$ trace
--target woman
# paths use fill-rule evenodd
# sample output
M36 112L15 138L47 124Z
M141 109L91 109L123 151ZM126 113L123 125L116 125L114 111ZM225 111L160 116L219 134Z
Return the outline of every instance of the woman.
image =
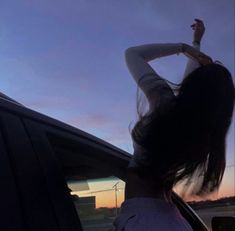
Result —
M180 181L184 181L184 190L193 195L203 195L216 191L221 182L225 166L225 139L231 120L234 103L234 87L231 75L227 69L221 65L214 63L210 57L200 52L200 42L205 30L203 22L196 18L192 27L194 34L193 47L182 43L174 44L150 44L129 48L126 52L126 60L128 68L138 85L147 97L149 104L149 111L143 115L138 109L139 119L131 132L134 149L134 154L127 171L125 200L121 207L121 213L114 223L117 231L170 230L193 230L171 201L171 195L173 186ZM184 78L177 91L173 91L164 79L159 76L147 62L159 57L182 53L190 57L187 65Z

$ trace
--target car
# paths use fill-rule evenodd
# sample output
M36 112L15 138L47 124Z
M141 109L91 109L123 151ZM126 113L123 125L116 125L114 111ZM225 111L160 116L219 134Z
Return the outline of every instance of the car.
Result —
M125 171L132 155L88 133L30 109L2 94L0 94L0 169L1 183L0 198L1 210L0 229L6 231L72 231L113 230L113 221L118 214L121 203L124 199ZM204 231L209 229L190 206L174 192L172 199L179 209L181 213L190 224L195 231ZM214 219L215 228L225 224L224 219Z

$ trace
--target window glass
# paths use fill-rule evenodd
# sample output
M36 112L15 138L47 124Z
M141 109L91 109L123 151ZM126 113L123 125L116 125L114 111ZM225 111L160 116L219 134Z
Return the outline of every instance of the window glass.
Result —
M235 174L234 165L231 165L226 168L222 183L218 192L203 198L196 197L190 198L184 198L197 214L203 221L206 224L210 231L212 230L211 226L211 222L213 217L228 217L235 216ZM179 185L175 190L179 195L181 194L182 190L181 185Z
M84 231L104 231L109 230L113 228L112 224L119 211L121 203L124 201L124 194L125 182L115 177L108 177L106 178L93 179L75 180L68 180L67 182L68 186L71 191L71 195L78 214L80 218Z

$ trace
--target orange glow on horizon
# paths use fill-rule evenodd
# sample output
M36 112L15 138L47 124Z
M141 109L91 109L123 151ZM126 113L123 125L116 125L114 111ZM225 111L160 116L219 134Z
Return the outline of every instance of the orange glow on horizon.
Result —
M107 177L107 180L103 179L95 181L88 182L89 186L89 190L75 191L70 193L73 195L76 195L80 197L80 198L85 197L91 196L95 196L96 209L97 208L105 207L108 208L115 208L116 206L116 201L117 203L117 207L120 207L122 202L124 201L124 195L125 183L119 179L115 180L109 180ZM115 192L115 188L112 187L118 182L116 194Z
M76 182L69 184L69 187L74 187L72 193L81 197L95 196L96 208L106 207L107 208L115 208L117 202L117 207L120 207L124 200L125 183L117 178L113 177L114 178L108 178ZM201 197L197 196L185 196L183 199L186 201L195 201L212 200L216 200L224 197L228 197L235 196L235 190L234 173L234 169L232 168L226 170L221 186L218 192L213 193L209 195ZM182 183L174 189L177 194L182 197L182 192L186 191L183 189ZM115 195L115 190L114 186L117 182L117 190Z
M226 169L222 182L218 191L208 195L202 196L204 197L194 196L185 196L184 199L186 201L194 201L211 200L215 200L226 197L230 197L235 196L235 188L234 169L232 168L228 169ZM174 189L178 195L182 197L182 192L185 192L182 185L179 185Z

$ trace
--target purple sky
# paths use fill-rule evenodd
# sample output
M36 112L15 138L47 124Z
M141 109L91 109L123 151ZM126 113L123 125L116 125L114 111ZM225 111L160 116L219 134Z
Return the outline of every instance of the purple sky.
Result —
M22 1L14 0L1 0L0 7L0 59L1 91L30 108L58 119L95 135L131 153L133 149L128 129L128 124L136 118L135 100L136 94L136 85L128 71L124 61L124 50L130 46L147 43L181 42L190 43L192 38L192 32L190 27L195 17L202 18L206 25L206 32L202 44L202 50L213 58L219 60L234 74L234 1L205 0L195 1L182 0L174 1L166 0L162 1L152 0L70 0L26 0ZM173 82L180 82L186 61L183 55L177 56L176 55L152 62L153 67L163 76ZM228 165L234 164L234 122L229 132L227 152ZM231 178L234 174L234 167L229 167L226 174ZM230 189L234 191L234 184Z

